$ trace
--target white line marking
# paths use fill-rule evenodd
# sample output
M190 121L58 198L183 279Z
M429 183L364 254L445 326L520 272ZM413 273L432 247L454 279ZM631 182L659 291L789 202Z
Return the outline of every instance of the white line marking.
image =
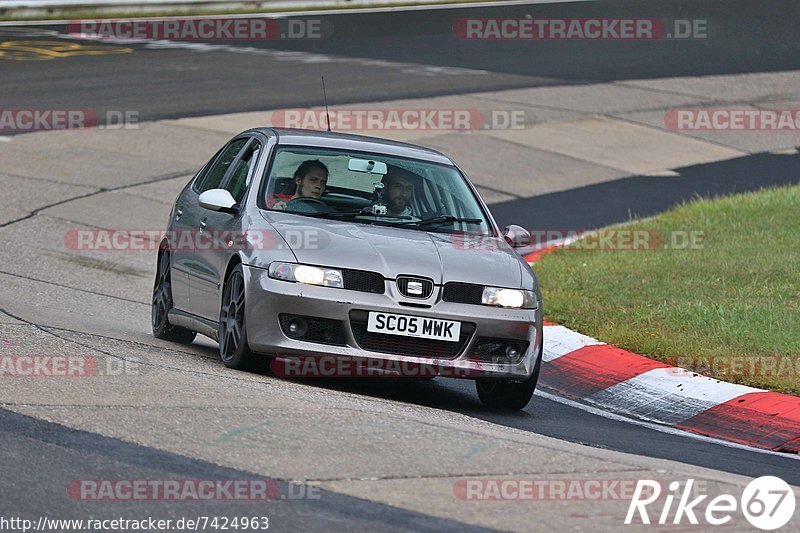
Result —
M748 393L765 391L755 388L721 381L676 367L654 369L632 378L585 398L584 401L602 406L608 406L616 411L632 414L652 421L669 424L677 424L689 419L699 413Z
M675 428L612 413L568 399L537 389L534 394L540 397L608 419L640 426L664 433L688 438L752 452L783 457L792 460L800 460L800 454L792 454L752 447L694 433Z
M571 330L565 327L556 325L557 326L544 326L543 336L544 340L543 361L549 362L586 346L593 345L604 345L605 343L591 337L586 336Z
M213 44L209 43L125 38L103 38L83 37L76 35L56 34L55 37L68 40L80 40L96 42L105 42L113 44L140 44L147 49L184 49L199 53L212 52L223 52L267 56L277 61L292 61L309 64L330 63L353 63L369 67L376 67L397 69L404 73L431 77L445 75L489 75L490 71L457 67L447 67L365 58L338 56L314 53L276 50L267 48L245 47L238 47L226 44Z
M505 0L503 1L471 2L447 4L443 3L439 4L386 7L381 6L351 9L328 10L326 9L310 9L306 11L281 13L281 16L290 16L299 14L304 15L319 15L329 13L336 14L359 13L377 13L387 11L420 11L431 10L464 9L490 7L505 7L511 5L534 5L560 3L594 2L598 0Z
M518 253L524 257L530 254L552 247L567 246L582 239L582 235L575 229L575 235L549 240L542 244L537 244L525 248L519 249ZM531 266L536 262L530 262Z

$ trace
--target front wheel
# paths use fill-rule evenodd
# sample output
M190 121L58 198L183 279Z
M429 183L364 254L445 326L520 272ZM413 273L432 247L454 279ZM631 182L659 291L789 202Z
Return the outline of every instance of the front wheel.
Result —
M159 254L151 308L151 323L153 335L160 339L186 344L192 343L197 332L169 324L168 314L173 305L171 286L170 256L168 251L162 249Z
M489 407L512 410L520 410L526 407L535 392L541 367L542 351L540 347L537 361L531 376L521 381L506 379L476 378L476 388L479 399Z
M245 290L243 269L241 265L237 265L230 274L225 283L222 301L218 331L218 337L220 358L226 367L242 370L251 370L254 366L254 356L249 347L245 319Z

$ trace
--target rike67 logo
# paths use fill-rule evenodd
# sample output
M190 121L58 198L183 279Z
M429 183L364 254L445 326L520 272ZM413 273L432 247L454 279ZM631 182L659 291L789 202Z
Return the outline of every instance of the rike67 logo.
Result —
M707 494L698 494L694 487L694 479L689 479L681 488L681 483L675 480L668 485L669 492L662 499L662 484L654 480L638 480L624 523L629 525L638 521L647 525L651 524L650 511L657 511L657 517L653 520L662 525L669 523L677 525L687 522L693 525L699 525L702 519L708 525L724 525L732 520L734 514L741 512L749 523L757 529L771 531L783 527L792 519L795 509L795 495L790 485L778 477L764 476L752 480L744 489L739 499L730 494L718 495L709 500Z

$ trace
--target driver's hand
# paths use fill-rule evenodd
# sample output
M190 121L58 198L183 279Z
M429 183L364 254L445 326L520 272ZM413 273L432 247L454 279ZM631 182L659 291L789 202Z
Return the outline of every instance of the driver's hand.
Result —
M285 201L279 201L273 205L272 209L279 210L283 210L286 208L287 204Z

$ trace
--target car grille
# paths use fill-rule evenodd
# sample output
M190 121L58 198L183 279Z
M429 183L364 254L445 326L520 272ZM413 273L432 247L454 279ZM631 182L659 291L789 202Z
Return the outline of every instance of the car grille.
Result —
M374 272L349 269L343 269L342 272L344 287L346 289L379 294L385 293L385 282L382 275Z
M475 343L470 351L469 358L473 360L490 363L516 363L520 361L527 350L530 343L527 341L520 341L509 339L498 339L494 338L480 337ZM519 348L519 356L510 359L505 353L510 344L516 344Z
M396 280L398 289L404 296L411 298L425 299L430 297L433 291L434 285L433 281L429 279L409 276L398 276ZM416 282L418 288L421 284L420 293L415 293L409 290L409 284L412 284L412 290Z
M346 338L343 323L339 321L314 317L285 314L279 314L279 320L283 333L290 338L303 341L324 344L342 346L346 346ZM288 327L290 322L294 319L303 319L308 329L301 335L291 334Z
M390 354L427 358L452 359L461 354L475 330L475 323L462 322L460 338L458 342L452 342L408 337L378 333L368 332L367 325L368 313L363 311L351 311L350 320L355 340L359 347L367 351Z
M444 285L442 300L449 302L471 304L481 304L484 286L460 282L449 282Z

